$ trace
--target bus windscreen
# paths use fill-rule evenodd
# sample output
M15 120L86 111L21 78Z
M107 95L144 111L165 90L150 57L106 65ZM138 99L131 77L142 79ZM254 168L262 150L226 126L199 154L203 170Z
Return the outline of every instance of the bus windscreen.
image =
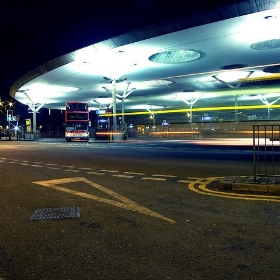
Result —
M66 121L77 120L75 121L83 120L87 121L88 119L88 113L69 113L69 111L66 115Z
M66 109L68 112L71 111L82 111L87 112L88 110L88 104L86 103L78 102L74 102L72 103L70 102L66 104Z

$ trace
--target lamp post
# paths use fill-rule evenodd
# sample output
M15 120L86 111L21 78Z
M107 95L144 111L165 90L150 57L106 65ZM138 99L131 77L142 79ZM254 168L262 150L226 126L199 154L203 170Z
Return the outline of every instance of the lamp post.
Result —
M5 117L8 122L8 128L9 140L11 140L11 126L10 128L11 123L10 123L12 119L13 111L11 110L7 109L5 109L9 106L10 109L13 105L14 104L10 101L11 102L6 101L2 102L0 99L0 106L3 107L4 107L4 114L1 109L1 121L2 119L2 114L3 114L7 117ZM5 104L6 103L8 104Z

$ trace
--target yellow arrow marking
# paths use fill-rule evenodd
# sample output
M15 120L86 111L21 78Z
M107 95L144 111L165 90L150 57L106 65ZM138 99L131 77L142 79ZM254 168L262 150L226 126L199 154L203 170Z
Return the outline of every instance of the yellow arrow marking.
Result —
M74 178L67 178L42 181L32 182L36 184L53 189L68 193L87 198L97 201L105 203L122 208L129 210L136 211L140 212L140 213L155 217L175 224L175 221L157 213L136 203L133 201L111 190L106 188L83 177L78 177ZM56 186L62 184L72 183L74 182L84 182L93 187L119 200L119 201L99 197L95 195L85 193L78 191L68 189L64 187Z

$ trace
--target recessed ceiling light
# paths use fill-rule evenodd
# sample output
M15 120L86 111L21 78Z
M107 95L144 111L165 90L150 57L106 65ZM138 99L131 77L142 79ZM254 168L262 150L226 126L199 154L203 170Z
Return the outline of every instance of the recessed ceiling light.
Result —
M268 73L280 73L280 65L276 65L274 66L270 66L263 69L263 72Z
M166 51L154 54L149 57L149 60L156 63L169 64L177 64L190 62L204 58L206 56L204 52L196 50L186 50L182 49L184 50L176 50Z
M226 70L230 70L235 69L244 68L248 66L247 64L229 64L231 65L226 65L219 67L219 69Z
M258 50L266 50L278 48L280 47L280 39L269 39L271 40L267 40L259 42L253 43L250 47L251 49Z

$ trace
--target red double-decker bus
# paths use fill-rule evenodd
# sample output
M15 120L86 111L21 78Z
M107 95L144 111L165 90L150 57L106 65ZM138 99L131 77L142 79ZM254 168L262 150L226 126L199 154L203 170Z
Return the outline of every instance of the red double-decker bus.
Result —
M74 101L72 102L67 102L66 104L65 117L65 137L68 142L71 141L89 141L89 127L90 123L89 114L89 110L88 103L86 102L82 102Z

